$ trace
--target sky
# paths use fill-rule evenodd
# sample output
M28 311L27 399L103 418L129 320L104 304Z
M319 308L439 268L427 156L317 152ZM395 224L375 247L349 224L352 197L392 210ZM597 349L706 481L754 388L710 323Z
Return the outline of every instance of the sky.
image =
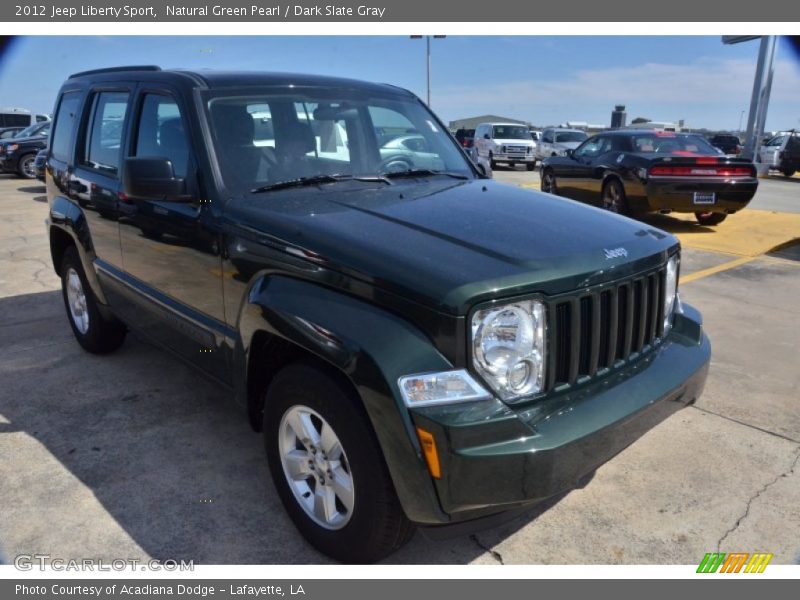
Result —
M527 36L523 37L451 36L432 40L432 109L445 121L488 114L524 120L544 127L572 120L608 125L614 104L626 104L629 123L635 117L675 122L682 118L691 127L737 131L744 110L743 128L746 124L759 42L725 46L719 36ZM401 36L158 36L61 36L16 37L0 57L0 106L24 107L33 111L51 113L58 87L69 74L82 70L127 64L156 64L164 68L260 70L323 74L384 82L410 89L424 99L426 94L425 41ZM800 127L800 57L793 52L787 39L781 39L777 50L772 95L766 126L767 131Z

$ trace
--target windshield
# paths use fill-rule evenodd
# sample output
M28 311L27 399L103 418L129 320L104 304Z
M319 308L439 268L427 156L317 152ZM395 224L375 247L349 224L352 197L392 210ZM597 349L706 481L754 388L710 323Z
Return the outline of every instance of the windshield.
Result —
M508 139L531 140L532 138L529 129L523 126L503 125L498 125L493 127L493 139Z
M554 141L559 143L572 142L581 142L587 139L588 135L583 132L575 132L571 131L569 132L555 132L554 137Z
M37 135L46 135L49 131L49 127L50 125L48 121L47 123L38 123L31 125L23 130L16 134L16 137L22 138L27 137L31 137Z
M290 90L266 90L262 93L249 90L243 95L226 94L222 90L207 100L208 114L215 151L226 187L241 192L286 182L323 176L362 177L412 172L431 171L473 176L473 172L449 133L442 129L425 107L413 98L393 94L371 97L362 91L331 88L297 89Z
M712 146L702 137L695 135L653 134L646 134L644 135L638 135L633 137L633 146L636 152L649 153L688 155L702 154L705 155L718 155L719 151Z

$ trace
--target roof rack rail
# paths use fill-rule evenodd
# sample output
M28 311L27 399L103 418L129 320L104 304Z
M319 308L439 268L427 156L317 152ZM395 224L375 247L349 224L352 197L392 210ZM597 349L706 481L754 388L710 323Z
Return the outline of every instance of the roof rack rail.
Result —
M84 71L72 74L67 79L71 79L83 76L105 73L133 71L161 71L161 67L154 65L133 65L131 66L126 66L103 68Z

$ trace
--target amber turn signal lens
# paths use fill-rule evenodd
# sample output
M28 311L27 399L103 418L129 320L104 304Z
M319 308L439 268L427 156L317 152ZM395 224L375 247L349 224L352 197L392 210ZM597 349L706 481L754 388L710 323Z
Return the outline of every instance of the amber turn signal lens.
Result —
M416 430L429 471L432 477L439 479L441 476L441 471L438 454L434 437L431 433L417 426Z

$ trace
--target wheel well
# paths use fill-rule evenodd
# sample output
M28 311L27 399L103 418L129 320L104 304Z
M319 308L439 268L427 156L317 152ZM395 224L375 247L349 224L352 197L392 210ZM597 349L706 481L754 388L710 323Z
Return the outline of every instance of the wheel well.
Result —
M71 235L65 231L57 227L50 227L50 243L51 255L55 272L60 275L60 269L62 260L64 253L69 246L75 245L75 242Z
M247 370L247 408L251 426L257 431L261 431L262 427L265 393L276 374L287 366L299 362L310 364L324 372L339 383L347 391L359 397L357 390L350 379L339 369L305 349L291 342L265 331L257 331L251 341Z

